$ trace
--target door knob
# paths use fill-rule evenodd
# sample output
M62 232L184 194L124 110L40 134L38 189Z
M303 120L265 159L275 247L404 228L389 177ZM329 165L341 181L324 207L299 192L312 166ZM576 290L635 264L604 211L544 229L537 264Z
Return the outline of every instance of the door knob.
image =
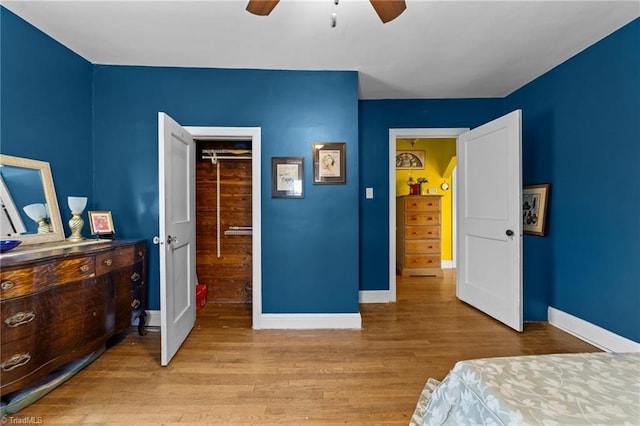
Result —
M514 234L514 232L513 231L509 229L509 230L506 231L506 235L509 236L513 236Z
M178 242L178 238L174 236L175 237L173 237L169 235L167 238L167 244L170 245Z

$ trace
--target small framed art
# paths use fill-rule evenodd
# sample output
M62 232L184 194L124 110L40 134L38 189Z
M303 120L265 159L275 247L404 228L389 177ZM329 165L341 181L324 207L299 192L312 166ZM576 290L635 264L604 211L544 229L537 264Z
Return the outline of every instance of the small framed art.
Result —
M115 233L115 230L112 218L111 211L88 211L88 215L90 224L91 234L94 235L110 235Z
M547 208L550 189L550 184L525 185L523 188L522 200L523 204L522 211L522 223L523 233L541 236L545 236L545 228L547 212Z
M304 157L272 157L272 198L304 198L304 185L303 181L304 171Z
M314 184L341 184L346 182L346 154L345 156L346 147L346 143L328 143L318 142L313 144L314 172Z

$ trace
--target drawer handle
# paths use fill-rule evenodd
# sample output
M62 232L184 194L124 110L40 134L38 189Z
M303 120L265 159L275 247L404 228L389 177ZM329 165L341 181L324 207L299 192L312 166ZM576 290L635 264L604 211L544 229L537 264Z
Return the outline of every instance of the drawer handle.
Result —
M137 253L138 257L142 257L141 258L143 257L143 253L142 250L139 250Z
M138 299L134 299L131 304L131 308L134 309L138 308L139 307L141 303Z
M27 352L22 354L15 354L8 360L2 363L1 366L2 371L11 371L17 368L26 364L31 360L31 356Z
M84 273L88 272L90 268L89 265L83 265L80 267L80 271Z
M134 272L131 276L131 281L135 282L139 280L141 276L136 272Z
M1 283L0 286L2 290L8 290L14 287L15 284L11 281L5 281Z
M113 262L112 259L108 259L103 262L106 266L111 266Z
M34 320L36 316L34 312L20 312L7 319L3 322L9 327L14 328L24 324L26 324Z

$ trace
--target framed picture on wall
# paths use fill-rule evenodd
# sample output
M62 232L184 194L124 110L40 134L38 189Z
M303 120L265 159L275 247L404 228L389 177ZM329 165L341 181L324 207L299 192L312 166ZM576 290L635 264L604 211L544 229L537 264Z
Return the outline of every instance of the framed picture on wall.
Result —
M313 144L314 172L314 184L342 184L346 182L346 154L345 156L346 147L346 143L333 143L317 142Z
M540 236L545 236L545 227L548 201L550 189L550 184L525 185L523 188L522 200L523 204L522 211L522 221L523 233Z
M91 232L92 235L110 235L115 233L115 230L112 218L111 211L88 211L88 214Z
M272 157L272 198L303 198L304 194L303 176L304 176L304 157Z
M404 170L413 170L424 169L424 157L425 159L424 151L418 151L413 150L409 151L396 151L396 169Z

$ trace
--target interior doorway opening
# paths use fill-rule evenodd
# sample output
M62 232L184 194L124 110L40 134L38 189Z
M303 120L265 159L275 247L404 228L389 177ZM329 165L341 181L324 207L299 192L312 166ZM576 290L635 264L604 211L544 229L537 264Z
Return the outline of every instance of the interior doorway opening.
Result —
M389 301L396 301L397 286L396 285L396 251L397 247L396 236L396 199L399 194L397 188L396 165L396 154L400 140L405 139L411 140L436 138L443 139L456 139L461 134L469 130L468 128L416 128L412 129L389 129L389 166L388 170L389 182ZM456 261L456 230L457 226L456 215L456 172L453 168L450 186L451 196L453 201L451 210L452 232L452 254L451 267L455 267Z
M196 140L197 153L196 158L196 271L198 283L205 291L207 303L236 303L250 305L252 301L252 147L251 140Z
M262 272L261 239L262 234L261 227L261 129L257 127L222 127L188 126L184 128L198 141L221 141L246 142L250 141L251 151L251 217L252 235L246 238L251 238L251 308L252 328L261 329L263 325L262 298Z

